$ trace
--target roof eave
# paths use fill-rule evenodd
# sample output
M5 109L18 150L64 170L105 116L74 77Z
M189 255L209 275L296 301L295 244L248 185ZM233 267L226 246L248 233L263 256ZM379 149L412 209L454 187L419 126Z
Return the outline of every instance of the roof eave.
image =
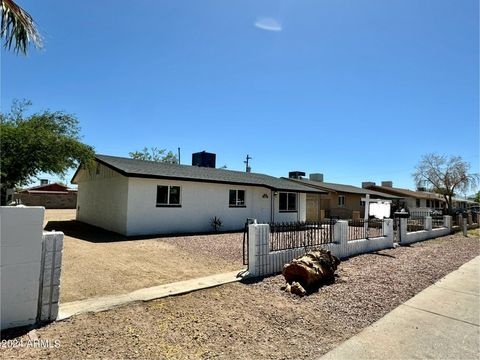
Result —
M127 172L112 165L107 162L95 157L95 160L99 163L126 177L137 178L159 179L172 180L177 180L197 182L227 184L247 186L252 186L263 187L275 191L295 192L300 193L323 193L319 190L299 189L286 188L282 187L275 187L270 185L264 184L256 184L241 182L204 179L192 178L184 177L166 176L150 174L146 174ZM75 179L80 169L80 165L72 178L71 183L73 184L77 184Z

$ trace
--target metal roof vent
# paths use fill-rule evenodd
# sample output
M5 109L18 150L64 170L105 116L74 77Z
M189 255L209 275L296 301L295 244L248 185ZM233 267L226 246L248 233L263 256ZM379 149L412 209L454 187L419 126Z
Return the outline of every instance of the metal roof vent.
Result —
M203 152L192 153L192 166L215 168L216 166L216 154L212 153L209 153L205 151L201 151Z
M313 173L309 175L309 179L313 181L322 182L324 181L324 175L321 173Z
M362 188L368 188L372 186L375 186L375 182L362 182Z
M292 171L290 172L289 173L289 178L294 179L300 179L306 175L306 173L305 172L297 171Z

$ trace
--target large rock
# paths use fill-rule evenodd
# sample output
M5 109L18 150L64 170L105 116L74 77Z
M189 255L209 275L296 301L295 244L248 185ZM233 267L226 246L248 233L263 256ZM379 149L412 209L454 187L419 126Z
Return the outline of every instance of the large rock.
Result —
M332 284L335 280L335 272L340 262L338 258L330 254L330 251L321 249L321 250L312 251L299 258L293 260L284 266L282 273L287 282L286 292L287 291L298 294L302 296L305 292L310 292L317 289L324 284ZM291 291L293 287L296 291ZM305 291L301 291L303 287Z

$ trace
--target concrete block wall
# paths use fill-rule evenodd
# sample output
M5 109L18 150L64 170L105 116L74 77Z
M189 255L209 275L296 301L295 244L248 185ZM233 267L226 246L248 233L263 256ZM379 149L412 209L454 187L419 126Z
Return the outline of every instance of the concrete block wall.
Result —
M21 204L28 206L42 206L48 209L75 209L77 202L77 192L73 191L67 194L39 194L21 193L17 193L13 194L13 200L20 201Z
M0 265L0 305L1 329L34 324L37 319L39 284L42 256L42 237L44 213L44 207L0 207L0 250L1 254Z
M330 247L333 254L341 259L360 254L367 253L389 248L393 248L393 220L389 219L385 219L383 224L384 228L383 231L386 236L373 238L348 241L347 239L348 221L339 221L335 226L335 231L338 232L337 227L342 227L340 244L329 244Z
M300 248L270 252L269 245L269 241L270 228L268 224L258 224L254 223L248 227L249 237L249 261L248 270L251 275L256 276L265 276L281 272L285 264L296 258L305 254L305 248ZM348 221L339 221L335 224L333 233L334 239L333 243L322 245L321 248L332 251L332 254L342 259L355 255L364 253L371 252L393 247L393 221L387 218L384 223L384 233L386 236L382 237L349 241L347 239L348 225Z
M59 305L60 289L60 280L63 248L64 234L61 232L43 232L42 263L39 288L39 300L38 304L39 308L38 315L38 322L44 322L53 321L57 318Z
M444 227L440 228L432 229L432 218L428 215L425 219L425 226L424 230L412 232L406 232L407 224L407 219L400 219L400 227L401 231L400 244L404 245L426 240L448 235L451 233L451 216L443 216L443 223Z
M16 327L30 325L40 322L55 320L57 316L60 291L60 277L64 234L60 232L43 232L44 207L32 207L19 206L15 207L0 207L0 309L1 330Z

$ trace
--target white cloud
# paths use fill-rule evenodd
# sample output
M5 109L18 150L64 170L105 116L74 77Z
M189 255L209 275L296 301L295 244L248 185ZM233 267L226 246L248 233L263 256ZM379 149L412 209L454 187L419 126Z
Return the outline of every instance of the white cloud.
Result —
M282 31L282 24L276 20L272 18L259 18L255 23L254 25L258 28L269 31L275 31L277 32Z

